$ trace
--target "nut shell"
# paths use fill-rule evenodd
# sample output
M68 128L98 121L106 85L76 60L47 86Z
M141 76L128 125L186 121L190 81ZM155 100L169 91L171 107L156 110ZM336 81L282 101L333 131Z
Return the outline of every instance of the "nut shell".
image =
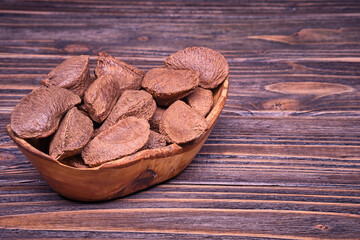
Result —
M43 87L34 90L19 101L11 115L11 128L19 137L26 138L41 138L49 136L57 129L61 118L72 107L81 102L80 97L63 88L55 86Z
M158 105L165 106L169 106L174 102L188 95L198 86L199 82L199 74L191 70L178 70L163 68L155 68L146 73L142 83L142 87L150 93L151 93Z
M116 123L117 122L122 119L130 116L134 116L138 118L142 118L148 121L153 115L156 109L156 103L152 97L149 93L143 90L126 90L120 97L110 113L108 117L100 128L96 133L97 134Z
M166 146L166 137L163 135L151 130L150 132L149 139L145 146L144 145L143 149L154 149L161 148Z
M187 103L194 109L200 113L204 117L208 114L211 109L213 105L213 95L211 90L205 89L198 87L189 95L186 98Z
M76 155L74 156L73 156L59 160L62 164L75 168L89 168L89 166L85 164L82 158L81 159L81 155Z
M172 142L179 144L183 144L197 139L204 133L208 126L205 118L181 100L179 100L174 103L165 111L161 120L160 127L160 133L171 139Z
M74 107L68 111L62 120L57 131L56 132L50 143L49 155L58 160L75 155L81 152L81 151L90 140L93 134L94 129L93 127L93 123L90 118Z
M100 165L103 163L131 154L142 148L148 141L150 132L150 128L149 124L145 119L141 119L134 117L129 117L119 121L114 125L105 130L98 135L92 140L89 143L82 152L82 156L85 163L92 167Z
M98 55L98 63L96 68L94 72L97 77L99 77L106 74L110 74L118 81L120 90L121 92L125 90L136 90L140 89L142 80L145 73L141 70L135 67L115 58L104 52L100 52Z
M151 130L152 130L159 133L159 127L161 120L162 117L164 112L165 112L165 109L160 107L157 107L152 117L149 121Z
M46 86L57 86L62 87L69 90L75 94L81 97L83 96L86 90L91 83L92 79L90 78L89 63L89 55L83 55L79 56L74 56L69 58L58 65L46 76L40 83Z
M211 89L215 88L225 80L229 73L229 66L226 60L223 55L216 51L205 47L190 47L179 51L172 55L165 61L164 66L174 69L189 69L198 72L200 75L200 81L199 85L204 88Z
M110 74L106 74L101 76L94 81L90 86L85 93L84 98L84 107L94 121L100 123L104 121L107 118L120 95L120 90L118 82Z

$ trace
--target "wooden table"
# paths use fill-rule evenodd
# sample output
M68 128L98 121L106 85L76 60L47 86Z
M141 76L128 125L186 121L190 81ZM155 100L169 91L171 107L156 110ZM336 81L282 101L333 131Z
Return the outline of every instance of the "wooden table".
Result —
M16 1L1 1L0 8L0 233L0 239L19 238L49 238L190 239L360 239L360 2L327 0L295 1L162 1L146 2L85 0L61 1L39 0L35 1L20 0ZM95 69L97 52L104 51L144 70L160 66L169 55L188 46L206 46L220 51L230 63L230 89L225 108L207 142L188 168L175 178L144 191L116 200L91 204L72 201L61 197L51 189L17 148L5 131L13 108L22 97L38 86L41 79L57 64L72 55L91 54L91 68Z

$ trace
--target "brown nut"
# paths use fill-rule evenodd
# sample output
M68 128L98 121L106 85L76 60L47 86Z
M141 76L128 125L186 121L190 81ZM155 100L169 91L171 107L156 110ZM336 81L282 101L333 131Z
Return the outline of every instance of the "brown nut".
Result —
M174 103L165 111L161 120L160 127L160 133L171 139L171 141L175 143L180 144L186 143L197 139L204 133L207 128L207 123L204 117L202 116L196 111L182 101L180 99Z
M85 93L84 98L84 106L86 110L94 121L100 123L104 121L108 116L113 107L118 99L120 95L120 90L118 82L114 79L112 75L107 74L101 76L94 81L90 86Z
M158 105L165 106L169 106L174 102L188 95L198 86L199 82L199 74L191 70L178 70L163 68L155 68L146 73L142 83L142 87L150 93L151 93Z
M69 58L58 65L41 81L41 84L48 86L57 86L62 87L71 91L81 97L83 96L86 90L91 83L90 73L89 68L89 55L82 55L80 56L74 56Z
M105 74L110 74L118 81L120 90L121 92L125 90L136 90L140 89L142 80L144 76L144 71L140 70L135 67L115 58L104 52L100 52L98 55L98 62L97 66L95 70L95 76L99 77Z
M153 115L156 109L156 104L154 100L151 95L147 92L143 90L126 90L120 97L110 113L108 117L100 128L96 133L97 134L116 123L121 119L131 116L134 116L138 118L143 118L148 121Z
M154 149L161 148L166 146L166 141L165 136L154 131L150 131L149 139L145 146L144 145L143 149Z
M73 156L59 160L60 163L76 168L89 168L89 166L84 163L83 159L82 159L80 154Z
M142 148L148 141L150 132L150 128L149 124L145 119L141 119L134 117L129 117L119 121L114 125L108 128L102 132L89 142L82 152L82 156L85 163L92 167L97 166L109 161L114 160L133 153Z
M61 118L72 107L81 102L80 97L65 89L57 86L53 86L51 87L43 87L34 90L19 101L14 110L11 116L11 128L20 138L41 138L49 136L57 129Z
M149 118L149 122L151 130L152 130L159 133L159 126L162 116L165 111L165 109L160 107L157 107L154 114L150 120Z
M189 105L203 116L205 117L208 114L212 107L213 103L213 95L211 90L205 89L198 87L191 94L186 97L186 100Z
M75 155L81 152L84 147L90 140L93 134L93 123L90 118L74 107L68 111L62 120L57 131L56 132L50 143L49 155L58 160Z
M204 88L211 89L215 88L225 80L229 73L229 67L227 62L223 55L218 52L208 48L204 47L190 47L179 51L172 55L165 61L164 66L174 69L189 69L198 72L200 75L200 81L199 85Z

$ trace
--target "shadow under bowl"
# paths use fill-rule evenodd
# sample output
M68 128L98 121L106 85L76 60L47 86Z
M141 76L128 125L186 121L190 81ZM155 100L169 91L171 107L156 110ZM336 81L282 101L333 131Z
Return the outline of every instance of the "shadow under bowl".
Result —
M7 127L7 132L22 152L52 188L58 193L70 199L82 201L99 201L108 200L121 197L149 187L167 180L177 175L181 172L189 165L201 148L208 137L213 127L225 104L228 92L229 79L227 78L214 92L214 104L212 109L206 118L210 128L197 140L184 146L180 146L175 143L159 149L149 150L144 150L129 156L109 162L93 168L75 168L61 163L56 160L47 154L39 150L24 139L17 137L11 129L10 124Z

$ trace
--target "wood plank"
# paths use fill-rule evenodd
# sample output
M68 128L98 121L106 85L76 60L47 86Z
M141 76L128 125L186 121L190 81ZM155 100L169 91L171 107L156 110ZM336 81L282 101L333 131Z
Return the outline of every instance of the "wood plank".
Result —
M0 217L0 226L10 229L45 230L72 230L114 232L114 231L129 232L148 232L180 234L188 233L198 235L228 236L277 238L286 239L290 238L305 239L312 239L317 236L321 237L325 234L318 228L323 228L321 223L327 223L325 228L334 234L341 233L344 238L348 238L359 233L358 227L360 215L338 213L284 210L237 209L197 208L140 208L138 209L116 209L71 211L51 213L40 213ZM272 229L271 224L280 222L282 226L291 222L293 227L290 232L287 228ZM164 216L164 213L172 213L171 217ZM285 229L288 234L283 234ZM236 217L237 221L231 220Z
M0 9L0 238L36 239L40 238L143 239L358 239L360 234L360 120L360 76L360 5L358 1L321 0L269 1L164 1L36 0L1 1ZM39 82L52 68L70 56L84 54L90 55L90 69L96 67L96 53L105 51L146 71L162 65L167 56L187 46L205 46L218 50L228 59L230 67L230 92L224 109L205 145L188 168L171 180L141 192L116 200L91 204L72 201L62 197L53 191L16 147L5 131L12 111L18 101L33 89L39 87Z

